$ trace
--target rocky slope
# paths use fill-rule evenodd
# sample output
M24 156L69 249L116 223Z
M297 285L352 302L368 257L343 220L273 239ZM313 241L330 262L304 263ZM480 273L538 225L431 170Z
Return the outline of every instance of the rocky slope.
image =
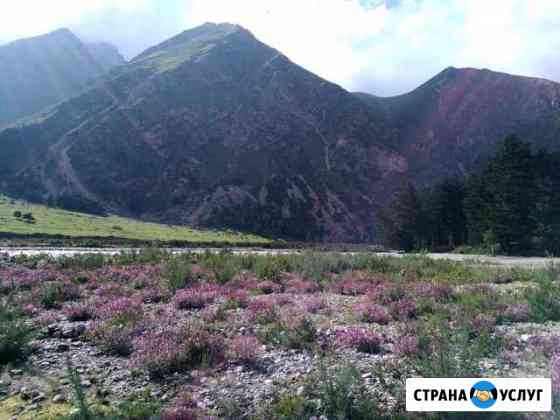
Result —
M533 142L536 147L559 148L560 120L560 84L483 70L449 68L409 94L391 98L381 98L365 94L352 94L292 63L286 56L258 41L252 34L239 26L227 24L204 24L149 49L125 65L113 69L82 94L36 116L23 127L0 131L0 190L13 195L60 204L81 202L84 210L100 207L126 215L176 223L227 227L304 240L357 241L374 239L377 233L376 216L405 176L423 187L448 176L465 175L493 154L497 143L513 132Z
M429 185L447 176L462 176L474 170L495 152L497 144L510 134L517 134L534 145L535 149L560 150L560 84L541 79L522 77L485 70L448 68L416 90L401 96L389 98L381 98L361 93L355 94L376 110L381 110L390 123L393 140L399 151L405 155L409 164L409 177L420 185Z
M16 41L0 47L0 127L12 123L18 119L32 114L72 96L84 89L88 82L104 73L114 66L123 64L124 60L115 48L107 44L97 44L85 45L73 33L66 29L61 29L45 35Z
M62 104L43 116L41 122L18 130L7 130L0 134L0 141L13 155L8 159L0 159L0 171L4 174L2 187L12 193L39 200L56 199L77 195L125 214L203 225L221 225L302 239L344 240L370 237L376 194L383 189L383 179L406 170L405 160L386 143L385 122L363 102L341 88L308 72L277 51L259 42L252 34L238 26L208 24L179 35L145 52L126 65L114 70L90 91Z

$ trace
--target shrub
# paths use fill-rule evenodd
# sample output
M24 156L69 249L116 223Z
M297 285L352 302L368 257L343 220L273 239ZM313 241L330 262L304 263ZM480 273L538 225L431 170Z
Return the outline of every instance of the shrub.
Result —
M0 303L0 365L4 365L8 363L23 359L28 355L29 347L29 343L32 337L32 329L27 326L18 316L17 312Z
M109 321L94 324L88 334L94 343L100 346L106 352L120 356L127 356L131 354L133 349L133 340L142 330L141 326L136 324L128 325L119 324Z
M529 304L513 304L505 307L498 315L500 322L504 321L511 322L528 322L531 316Z
M100 268L104 266L106 261L106 257L102 254L96 253L98 254L93 253L89 254L79 254L72 256L64 256L60 258L56 261L59 268L64 269L93 270Z
M251 318L256 321L260 323L268 323L272 322L276 320L278 316L276 309L276 303L274 300L267 297L259 297L254 299L249 303L248 308Z
M496 325L497 321L495 317L491 315L479 314L474 317L472 322L475 332L483 330L492 331Z
M291 325L289 324L286 325L286 347L293 349L301 349L308 348L315 342L316 334L316 329L313 323L310 319L304 317L299 319L295 319Z
M160 378L167 374L175 372L181 372L203 364L212 365L223 360L225 347L223 338L208 331L198 326L188 325L184 328L166 326L160 329L144 331L134 342L134 351L131 363L135 367L144 369L153 377Z
M283 271L288 271L289 267L287 263L282 258L278 257L265 257L256 259L255 270L256 274L259 278L271 281L280 281Z
M549 358L554 355L560 352L560 336L556 336L530 336L528 342L529 346L533 347L538 350L542 351L545 357Z
M227 313L225 307L221 305L218 306L206 307L201 314L203 320L209 323L220 321L225 321L227 318Z
M333 371L328 371L322 366L318 374L314 377L307 391L308 399L321 401L320 405L315 407L311 413L308 412L304 418L308 418L312 415L321 415L329 419L342 419L365 420L376 419L381 420L383 419L394 418L389 416L385 417L382 412L378 407L378 402L375 396L368 392L363 382L360 372L354 366L344 366L338 367Z
M330 292L342 295L347 295L351 296L364 295L371 291L375 286L368 282L363 280L359 280L349 277L347 277L336 282L330 285L328 288Z
M312 293L317 292L320 288L318 283L314 281L307 281L303 279L300 275L293 273L286 273L283 278L282 281L285 287L287 293L301 294L308 293Z
M542 279L538 284L536 288L528 290L526 296L530 310L530 317L534 322L560 321L560 286L548 279Z
M39 296L38 298L42 306L46 309L58 309L63 302L79 299L80 295L80 291L78 286L70 282L53 282L43 285L38 292Z
M393 351L397 354L402 356L411 357L418 357L420 353L420 341L418 337L411 335L403 335L396 339L393 347Z
M557 354L552 357L551 362L551 374L552 378L553 392L556 396L560 395L560 354Z
M257 285L257 289L259 289L262 293L267 294L279 293L282 289L282 286L272 281L267 280L262 282L261 282Z
M143 315L143 307L142 302L136 299L122 297L108 302L101 306L97 313L97 315L101 320L113 322L115 324L128 324L136 322L142 319Z
M271 417L276 420L285 420L302 419L313 418L312 414L315 409L314 405L309 401L303 397L294 395L284 394L279 399L270 409Z
M436 285L423 283L419 283L421 284L416 285L416 291L420 296L433 298L436 302L443 303L452 301L455 297L455 292L451 286L440 284Z
M105 283L97 287L95 291L96 296L103 298L114 298L127 296L128 292L121 285L114 283Z
M196 403L192 398L191 394L183 392L176 398L171 407L164 410L161 415L161 420L197 420L203 418L197 407Z
M142 290L140 294L141 298L144 303L157 303L165 301L169 298L169 292L158 286L154 286L152 287L148 287Z
M301 303L302 308L303 307L304 311L310 313L314 314L329 307L327 300L325 298L314 296L309 296L304 299Z
M217 285L209 284L201 284L190 288L177 291L173 299L173 303L176 308L185 310L190 309L201 309L208 305L213 303L224 292L223 288Z
M92 306L88 304L80 303L73 303L64 306L63 311L68 320L73 322L82 321L86 321L93 318L94 314Z
M242 290L229 290L226 294L226 304L228 308L246 308L249 304L249 299L250 301L249 295L246 291Z
M218 283L223 285L229 282L233 279L235 275L237 270L236 267L232 264L225 264L224 266L219 269L215 270L214 273L215 278Z
M210 272L218 284L226 284L232 280L239 269L239 259L227 252L222 252L218 254L208 253L203 255L201 259L201 264L206 270Z
M40 308L39 308L33 304L29 303L24 305L21 309L23 314L27 316L32 317L37 316L40 312Z
M390 305L390 311L393 317L397 319L404 320L415 318L418 314L418 310L415 301L411 299L405 298L400 300L392 302Z
M376 354L381 352L381 346L383 343L383 337L377 332L370 330L358 328L346 328L346 329L337 331L337 339L340 344L350 347L360 352L372 354Z
M183 258L178 257L174 257L168 262L166 271L165 275L168 284L169 290L173 293L180 289L183 289L192 283L194 280L193 274L191 268L191 264Z
M452 287L445 285L436 285L432 287L430 296L436 300L434 301L441 303L445 303L451 301L455 299L455 293Z
M232 340L229 346L228 353L232 360L236 362L251 366L255 364L259 356L262 352L262 347L258 340L255 336L238 336Z
M246 289L257 289L259 283L259 279L252 273L248 272L240 272L235 275L233 279L229 282L228 286L229 286L235 290Z
M480 375L480 363L483 358L495 356L501 350L501 342L497 337L491 336L485 330L473 331L472 326L467 323L460 323L454 326L445 320L434 318L427 323L419 332L419 338L428 351L422 352L413 364L414 369L420 376L429 378L440 377L475 377Z
M364 304L360 304L355 307L355 311L359 319L364 322L373 323L384 325L388 324L392 319L390 315L387 310L383 307L378 305Z
M168 373L187 369L189 364L188 356L186 353L185 336L181 330L173 327L165 327L164 329L154 330L148 330L134 340L133 346L135 351L132 360L132 365L146 370L152 377L161 377Z
M389 303L400 302L398 301L408 300L406 297L406 293L402 285L393 285L393 286L387 289L385 293L385 299L384 303L388 304Z

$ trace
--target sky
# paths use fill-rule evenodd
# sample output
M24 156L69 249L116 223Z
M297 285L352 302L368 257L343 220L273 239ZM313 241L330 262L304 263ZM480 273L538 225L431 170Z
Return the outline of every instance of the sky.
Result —
M286 54L291 60L313 72L352 91L363 91L383 96L400 94L411 90L449 66L485 68L499 71L560 81L560 0L48 0L4 1L0 16L0 44L20 38L42 34L61 27L68 27L85 41L108 41L117 46L126 58L131 58L142 51L184 30L206 22L227 22L240 24L251 31L262 41Z

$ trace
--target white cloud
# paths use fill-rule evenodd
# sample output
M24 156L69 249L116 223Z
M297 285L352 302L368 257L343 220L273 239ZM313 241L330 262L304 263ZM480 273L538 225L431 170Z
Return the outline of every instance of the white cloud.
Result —
M207 21L239 23L251 30L259 39L283 52L295 62L328 79L354 90L360 89L380 94L395 94L411 89L449 65L465 67L485 67L519 74L560 79L560 0L554 0L242 0L53 0L47 1L19 0L3 6L0 18L0 39L5 41L46 32L61 26L68 26L89 39L113 40L129 57L175 33Z
M0 39L10 40L22 37L37 35L62 27L79 24L82 19L89 15L96 15L109 9L116 12L125 11L135 11L148 5L149 0L51 0L47 1L29 0L18 0L14 1L5 1L2 5L0 20Z

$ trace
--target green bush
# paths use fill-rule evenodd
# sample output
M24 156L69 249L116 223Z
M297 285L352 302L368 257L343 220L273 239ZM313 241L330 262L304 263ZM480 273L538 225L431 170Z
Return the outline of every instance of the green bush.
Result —
M25 324L16 311L13 310L4 305L0 305L0 365L4 365L13 362L24 359L29 353L29 343L32 338L32 329Z
M60 257L57 261L59 268L64 269L89 270L93 270L101 268L105 265L106 260L106 256L102 254L96 253L98 254L82 254L71 256L64 256Z
M365 420L382 419L387 418L382 413L374 396L367 392L360 374L358 370L351 366L337 367L333 372L328 372L326 368L322 367L317 377L313 382L314 383L309 390L309 396L322 402L316 414L323 415L330 419L342 419Z
M536 288L529 289L526 294L527 301L529 305L531 318L534 322L560 321L560 286L548 278L540 279Z
M115 264L120 265L147 264L157 264L163 261L167 261L171 258L171 254L166 250L155 247L149 247L138 250L124 251L113 257Z
M480 361L484 358L494 356L500 351L502 344L498 338L491 336L489 332L485 330L478 331L469 323L461 323L453 327L449 322L438 317L433 317L422 327L418 336L421 344L417 356L412 361L413 368L419 376L428 378L447 377L476 377L480 375Z
M82 385L80 374L72 365L69 359L67 359L67 371L71 386L74 393L75 404L77 409L76 413L61 418L60 420L155 420L160 419L161 408L161 404L147 393L138 393L130 396L125 400L119 403L116 408L101 410L91 405L87 398L86 393Z
M166 278L169 289L173 294L178 290L186 287L191 284L194 280L192 273L191 265L190 261L188 261L183 257L174 257L168 261L166 272Z
M307 349L311 347L315 341L316 337L316 329L312 321L306 318L304 318L294 326L289 326L280 322L275 322L270 324L259 333L259 338L262 342L291 349Z
M309 412L313 412L313 405L303 397L286 394L281 396L279 400L272 406L270 414L274 420L306 420L310 418Z

